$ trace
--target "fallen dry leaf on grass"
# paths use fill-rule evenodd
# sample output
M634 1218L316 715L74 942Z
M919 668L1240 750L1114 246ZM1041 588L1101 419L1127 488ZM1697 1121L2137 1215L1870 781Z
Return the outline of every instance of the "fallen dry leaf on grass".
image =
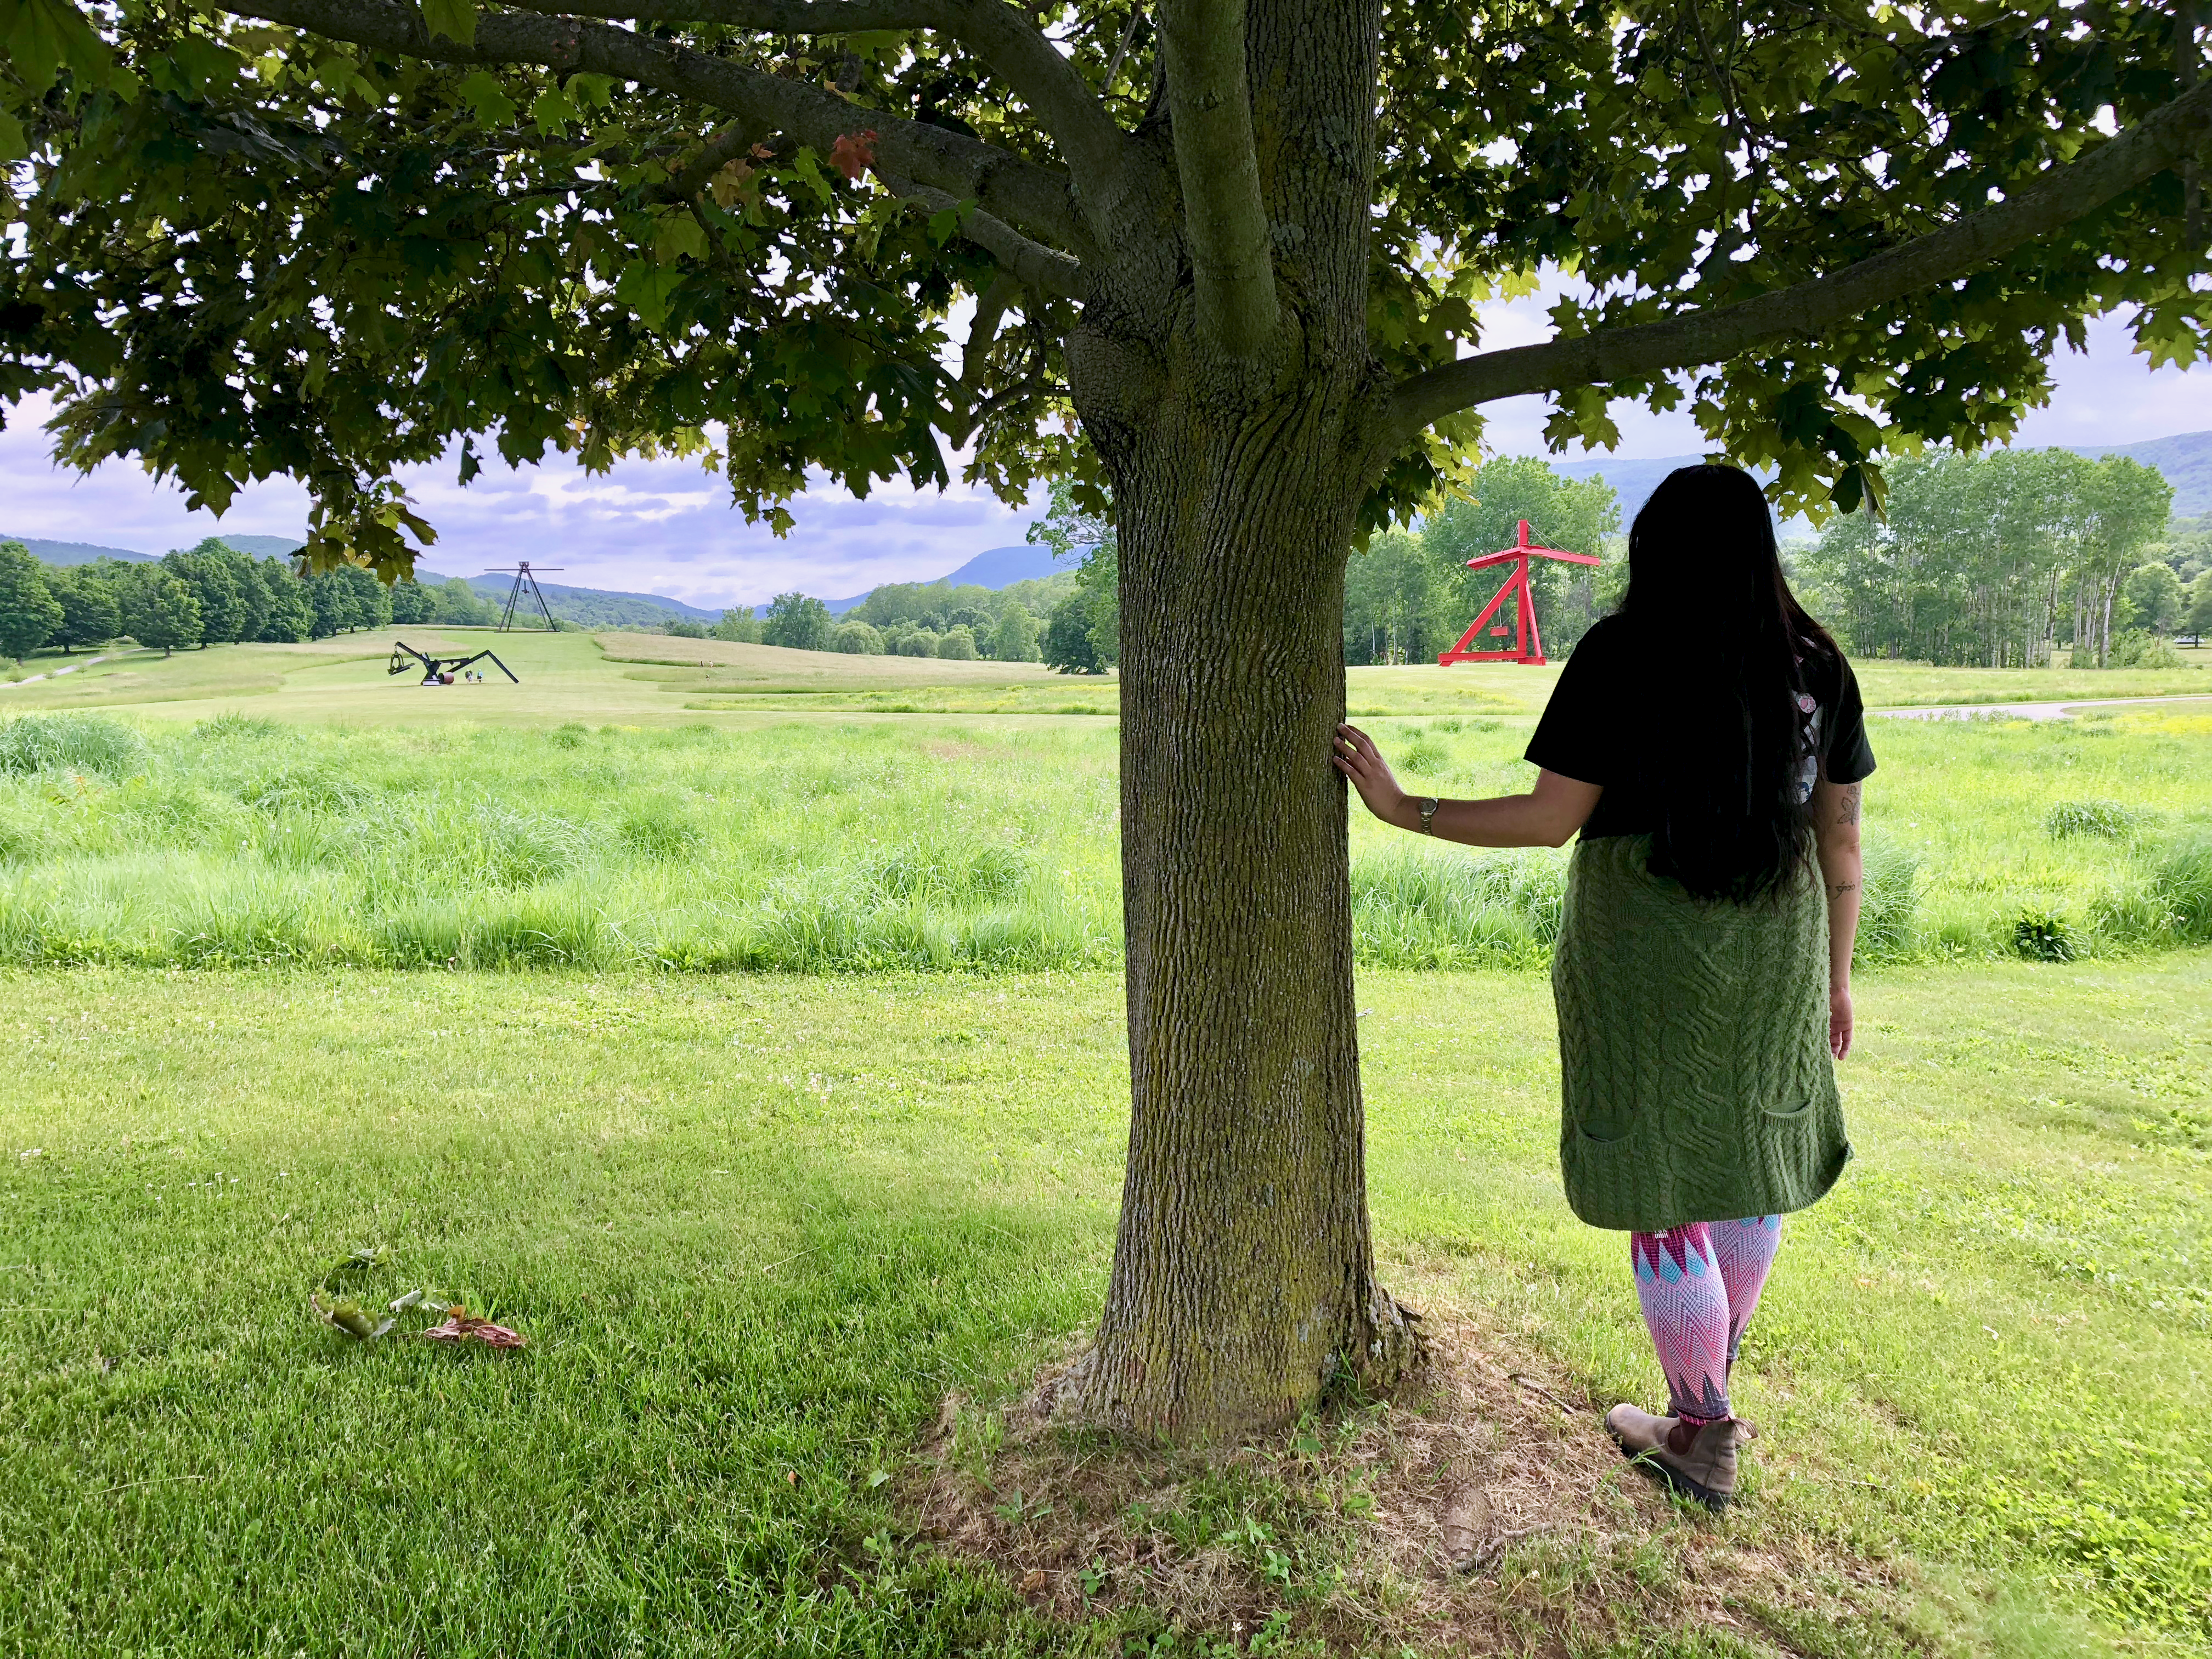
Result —
M516 1330L469 1315L464 1307L455 1305L447 1310L447 1320L419 1334L434 1340L453 1342L477 1340L495 1348L507 1349L525 1346L527 1340Z

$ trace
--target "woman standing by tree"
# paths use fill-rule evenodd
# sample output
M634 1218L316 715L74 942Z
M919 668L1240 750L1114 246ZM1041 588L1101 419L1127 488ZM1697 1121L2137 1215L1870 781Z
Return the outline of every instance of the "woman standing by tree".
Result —
M1618 1405L1606 1425L1624 1452L1676 1488L1717 1509L1734 1495L1743 1425L1729 1401L1729 1371L1779 1243L1780 1216L1822 1197L1850 1157L1833 1070L1853 1039L1849 971L1860 903L1860 786L1874 769L1856 678L1830 635L1796 604L1782 574L1768 507L1754 480L1735 467L1705 465L1671 473L1638 514L1629 538L1629 589L1621 613L1595 624L1571 655L1527 752L1541 772L1529 794L1463 802L1407 797L1364 732L1340 726L1335 761L1378 818L1474 846L1559 845L1579 830L1553 972L1563 1063L1562 1164L1570 1205L1589 1224L1628 1231L1637 1291L1672 1396L1664 1417Z

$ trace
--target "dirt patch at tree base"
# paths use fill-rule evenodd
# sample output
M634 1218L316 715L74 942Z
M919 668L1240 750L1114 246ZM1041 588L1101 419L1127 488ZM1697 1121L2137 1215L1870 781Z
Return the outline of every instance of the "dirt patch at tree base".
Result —
M1663 1630L1733 1633L1749 1650L1893 1652L1921 1646L1899 1622L1899 1573L1790 1529L1769 1536L1753 1498L1718 1518L1674 1500L1626 1462L1602 1431L1603 1410L1552 1362L1523 1350L1480 1316L1429 1301L1427 1360L1392 1400L1345 1405L1235 1450L1188 1451L1138 1445L1096 1431L1054 1427L1036 1407L1066 1360L1039 1370L1031 1396L994 1408L950 1395L902 1495L921 1536L949 1553L989 1565L1037 1611L1073 1621L1105 1621L1127 1653L1441 1652L1566 1655ZM1858 1626L1863 1639L1832 1649L1841 1625Z

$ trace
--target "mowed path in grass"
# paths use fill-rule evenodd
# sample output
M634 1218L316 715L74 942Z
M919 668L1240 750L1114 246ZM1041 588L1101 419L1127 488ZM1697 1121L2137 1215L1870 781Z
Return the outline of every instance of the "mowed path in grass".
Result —
M0 689L0 717L27 708L126 708L151 719L195 721L232 710L295 722L385 725L468 721L498 726L580 723L760 725L762 719L878 718L932 713L1027 720L1118 714L1118 679L1056 674L1040 665L857 656L623 632L541 634L422 626L382 629L298 645L229 645L161 654L129 649L56 677L72 659L43 653L27 666L49 678ZM1942 706L2202 694L2212 689L2212 648L2185 650L2180 669L2107 671L1949 669L1874 661L1856 665L1869 707ZM1564 664L1558 659L1540 666L1503 664L1354 667L1346 671L1347 709L1355 720L1393 714L1531 719L1540 713ZM485 663L486 684L424 688L416 671L393 677L386 667L394 641L446 655L494 649L523 682L514 685Z
M1009 1589L904 1540L889 1493L946 1390L1002 1395L1095 1313L1108 1263L1126 1122L1119 979L1110 975L836 978L83 970L0 980L0 1648L21 1653L911 1653L1115 1649L1107 1633L1042 1625ZM2212 1251L2212 957L2191 952L2143 963L1895 970L1862 987L1862 1048L1844 1070L1857 1159L1831 1200L1795 1219L1738 1373L1739 1404L1763 1425L1747 1504L1718 1524L1747 1540L1788 1537L1892 1562L1954 1562L2175 1654L2212 1639L2208 1251ZM1374 975L1360 984L1373 1198L1387 1276L1425 1297L1484 1309L1557 1358L1601 1400L1657 1394L1618 1236L1581 1228L1565 1209L1553 1160L1557 1077L1547 988L1534 975ZM511 1357L351 1343L314 1322L306 1297L332 1263L364 1243L394 1253L365 1295L429 1283L526 1330L531 1348Z

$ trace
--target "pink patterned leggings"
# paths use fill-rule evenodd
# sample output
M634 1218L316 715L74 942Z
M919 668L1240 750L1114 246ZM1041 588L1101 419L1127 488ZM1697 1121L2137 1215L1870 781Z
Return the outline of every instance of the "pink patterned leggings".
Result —
M1630 1248L1640 1305L1670 1389L1668 1414L1693 1423L1730 1418L1728 1375L1779 1245L1780 1216L1770 1215L1731 1221L1690 1224L1655 1233L1632 1233Z

